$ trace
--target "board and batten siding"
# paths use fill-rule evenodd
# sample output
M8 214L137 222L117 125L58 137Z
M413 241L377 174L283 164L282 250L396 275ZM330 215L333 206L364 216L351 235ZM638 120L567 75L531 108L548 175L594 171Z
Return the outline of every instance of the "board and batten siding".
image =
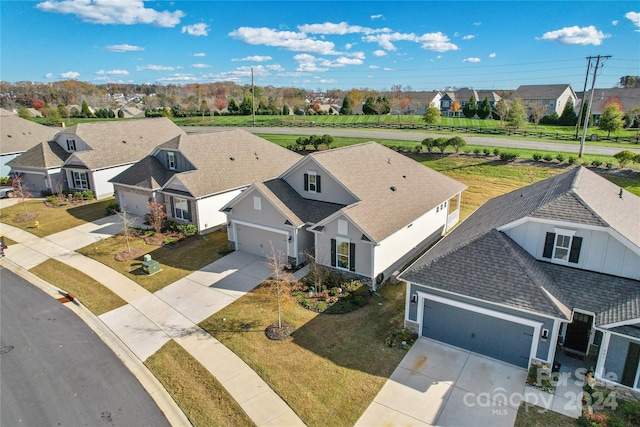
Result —
M575 237L583 237L578 264L570 264L571 266L583 269L632 279L640 280L640 256L634 252L606 231L589 228L580 228L579 224L563 224L556 227L576 231ZM508 236L538 260L549 261L542 256L547 232L554 233L554 225L533 220L529 220L515 226L503 230Z

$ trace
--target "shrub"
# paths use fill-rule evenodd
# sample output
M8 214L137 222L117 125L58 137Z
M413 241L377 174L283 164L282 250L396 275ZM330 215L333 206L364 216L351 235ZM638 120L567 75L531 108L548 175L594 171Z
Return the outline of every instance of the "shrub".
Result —
M318 303L316 309L319 312L323 312L327 309L327 305L326 302L322 301L321 301L319 302Z
M496 147L493 151L493 154L496 156L500 156L500 150L497 148Z
M556 155L556 160L560 163L564 162L565 158L564 160L564 155L563 155L559 153L559 154Z
M625 401L620 404L617 411L618 415L630 425L640 425L640 401Z
M543 156L543 160L547 162L551 162L553 159L553 157L549 154L547 154Z
M570 164L574 164L576 162L576 158L573 156L569 156L568 160L566 161Z
M542 159L542 155L538 153L533 153L532 158L535 161L540 161Z
M613 167L613 163L609 162L608 161L605 165L607 169L611 169Z
M336 296L340 294L339 288L337 287L332 287L330 290L330 295L332 296Z
M342 285L343 291L348 292L354 292L363 287L363 283L358 280L352 280L347 282L346 282Z
M111 202L110 204L106 206L105 210L105 214L108 215L113 215L121 211L119 204L115 202Z
M517 153L512 153L504 152L500 154L500 160L506 162L512 162L516 160L519 156Z
M177 231L181 233L186 237L191 236L197 233L197 227L193 224L180 224L178 225L177 226Z
M82 198L85 200L91 200L95 198L95 195L93 191L89 190L85 190L83 191L82 192Z
M598 160L594 160L591 162L591 166L596 167L596 168L602 165L602 161Z
M477 148L473 150L473 153L477 155L480 153L480 150Z
M164 239L163 243L168 245L172 245L176 243L176 239L170 236L169 236Z
M175 221L168 219L164 219L162 223L161 229L164 231L177 231L177 227L178 225Z
M471 150L469 149L465 149L464 152L466 154L470 154L471 152Z
M484 155L486 156L490 155L491 152L490 151L488 148L484 148L483 151Z
M359 306L362 307L367 304L366 298L362 296L358 295L357 294L354 298L354 303Z
M622 168L626 167L627 164L635 159L636 154L633 152L629 150L625 150L615 154L613 157L617 160Z
M300 303L303 307L307 309L311 309L312 307L312 303L310 299L306 298L305 298L301 300Z
M422 150L422 145L416 145L414 148L414 152L416 153L420 153Z

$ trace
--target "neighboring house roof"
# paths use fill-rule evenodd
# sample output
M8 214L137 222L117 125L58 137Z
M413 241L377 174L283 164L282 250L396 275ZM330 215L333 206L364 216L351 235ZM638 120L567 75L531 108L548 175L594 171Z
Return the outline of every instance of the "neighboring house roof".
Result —
M178 150L196 169L180 172L164 170L172 176L161 183L165 175L155 174L158 184L170 186L173 179L178 180L192 197L198 198L248 186L253 183L272 179L297 162L302 156L241 129L227 131L219 131L199 134L181 135L170 139L159 145L155 151L163 149ZM149 162L134 165L126 171L112 179L111 182L133 185L137 182L144 184L139 186L146 188L145 179L149 178L150 168L158 166Z
M605 105L609 99L614 98L618 99L622 105L622 111L627 112L636 107L640 106L640 88L608 88L606 89L594 89L594 96L591 108L591 113L601 113L604 109ZM587 91L584 99L590 99L590 91ZM580 109L581 101L577 101L576 104L576 108ZM582 92L579 97L582 99Z
M464 190L466 186L407 157L375 142L368 142L340 148L316 152L308 155L354 195L360 201L344 207L341 211L356 224L375 242L379 242L447 200Z
M112 179L108 182L138 187L150 190L156 190L162 187L176 172L167 170L164 165L153 156L147 156Z
M6 163L13 169L24 168L45 169L54 168L58 168L62 166L64 162L71 154L65 151L58 143L51 141L41 143L31 148L19 156Z
M640 210L640 198L626 192L621 199L617 186L583 167L577 167L569 171L488 201L479 208L448 235L440 241L402 274L403 279L435 288L512 307L568 319L568 310L577 307L596 312L596 325L603 325L640 318L640 288L638 281L550 263L537 260L502 232L498 231L501 227L525 217L534 217L580 224L610 227L636 244L640 242L637 214ZM588 292L576 292L583 288Z
M519 98L525 100L544 100L557 99L571 86L568 84L554 84L550 85L521 85L509 98Z
M144 110L141 110L135 107L127 106L125 107L121 107L120 109L123 113L125 118L134 117L143 117L146 115L145 114Z
M91 150L81 151L75 151L72 155L73 159L77 159L89 169L98 169L135 162L141 159L151 152L157 145L171 137L187 134L167 118L151 118L149 119L126 120L86 123L82 123L58 132L59 135L76 135L91 147Z
M52 140L59 129L44 126L9 113L9 115L0 115L0 150L2 154L15 153L19 153L24 152L40 143Z

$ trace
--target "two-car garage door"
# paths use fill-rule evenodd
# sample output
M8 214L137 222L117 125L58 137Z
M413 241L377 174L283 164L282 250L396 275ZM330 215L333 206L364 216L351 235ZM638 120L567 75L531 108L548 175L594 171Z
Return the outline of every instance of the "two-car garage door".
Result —
M262 256L268 256L272 255L272 246L276 254L281 254L286 260L287 252L287 235L285 234L246 225L237 224L236 227L236 250L242 251Z
M519 323L501 318L486 310L482 313L429 299L424 299L422 328L421 332L423 336L474 352L481 354L524 368L528 367L535 329L534 326Z
M125 191L120 191L120 202L121 208L131 215L140 216L142 217L150 212L148 207L149 203L149 195L143 194L139 194L131 192Z

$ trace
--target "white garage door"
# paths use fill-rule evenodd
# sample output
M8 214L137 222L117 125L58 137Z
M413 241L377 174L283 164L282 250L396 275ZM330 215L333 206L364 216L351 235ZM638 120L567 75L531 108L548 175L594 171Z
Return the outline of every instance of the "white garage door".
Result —
M147 195L140 194L128 192L120 192L120 206L122 210L126 211L129 215L143 216L149 213L148 202L149 204L149 196Z
M236 227L236 239L237 245L236 250L242 251L262 256L268 256L272 254L272 248L276 250L276 254L281 253L285 258L287 254L287 235L250 226L237 224Z

